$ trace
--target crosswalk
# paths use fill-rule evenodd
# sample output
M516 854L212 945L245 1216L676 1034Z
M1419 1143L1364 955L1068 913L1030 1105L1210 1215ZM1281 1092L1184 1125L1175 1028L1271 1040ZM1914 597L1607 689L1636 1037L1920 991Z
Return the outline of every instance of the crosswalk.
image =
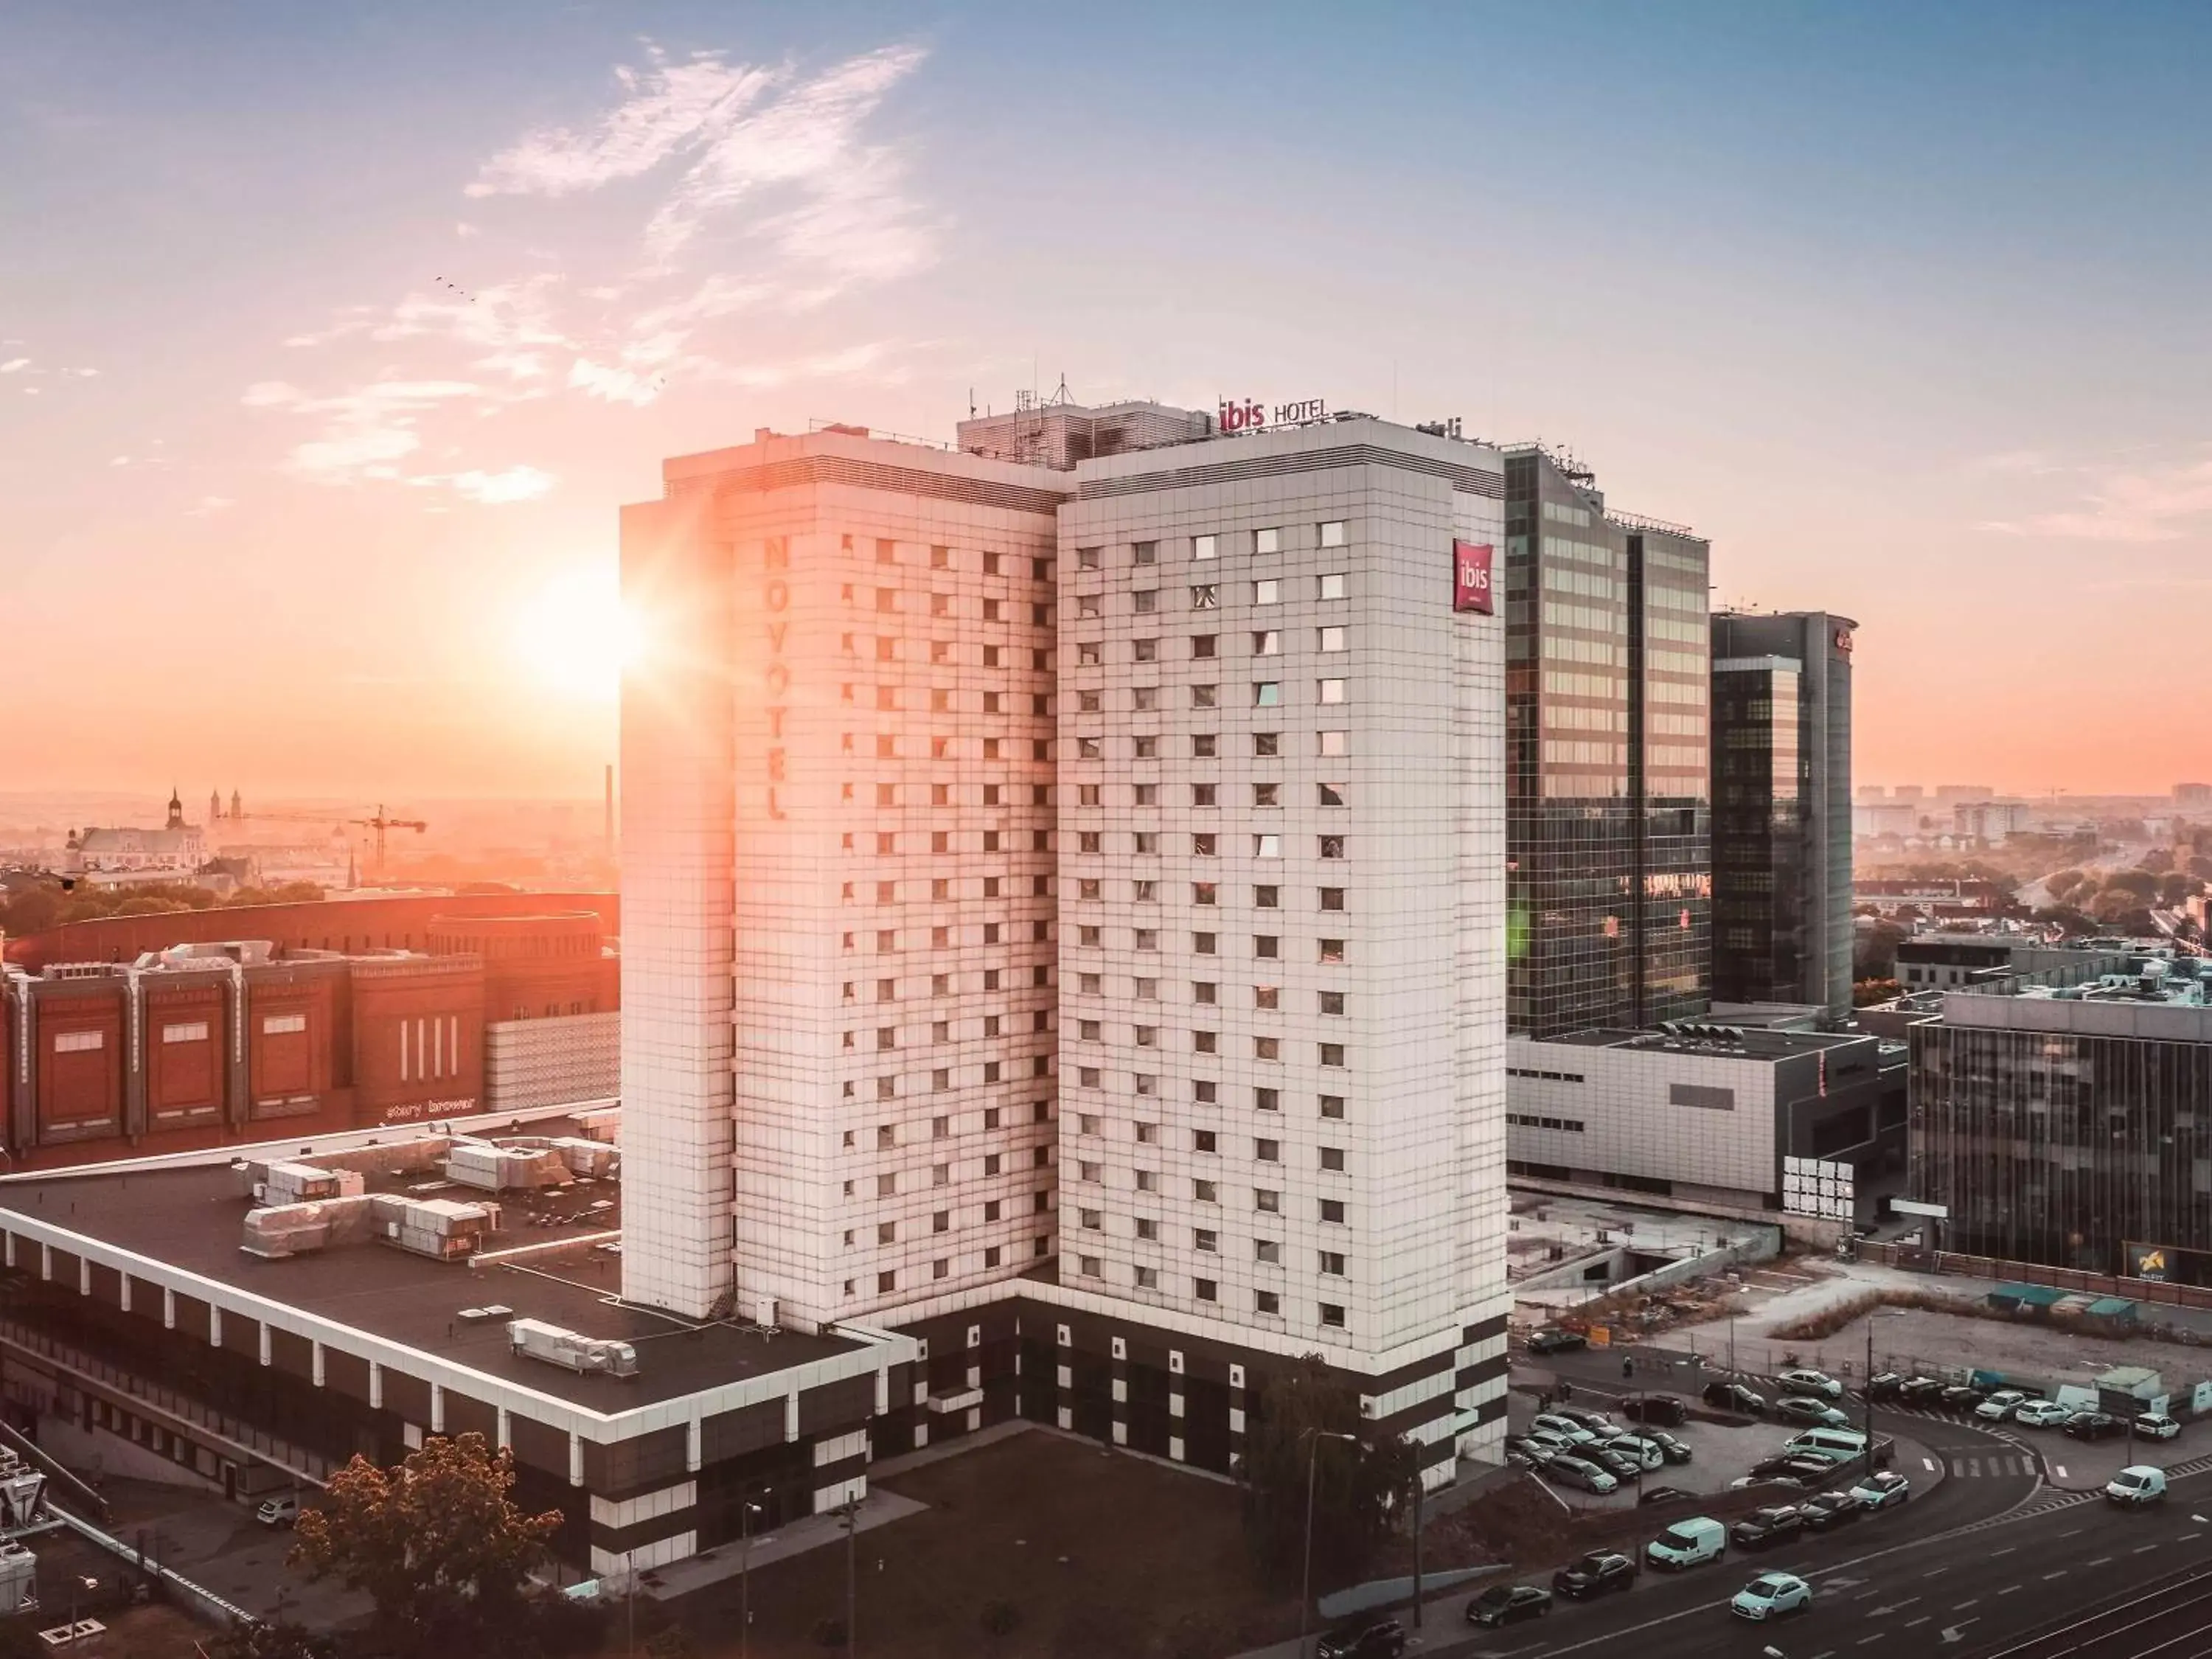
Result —
M1986 1455L1950 1455L1945 1462L1946 1473L1955 1477L1973 1478L2036 1476L2039 1472L2038 1462L2033 1455L2011 1454L1990 1454Z

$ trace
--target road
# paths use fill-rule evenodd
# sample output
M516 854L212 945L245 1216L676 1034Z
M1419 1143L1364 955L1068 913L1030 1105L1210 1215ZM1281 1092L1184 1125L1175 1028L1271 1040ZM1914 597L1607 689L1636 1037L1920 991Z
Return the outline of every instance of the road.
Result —
M1929 1530L1929 1516L1913 1507L1867 1517L1837 1534L1751 1556L1732 1549L1724 1561L1672 1577L1647 1573L1634 1590L1606 1604L1559 1607L1544 1622L1424 1646L1425 1655L1557 1659L1565 1655L1632 1652L1639 1659L1752 1659L1771 1649L1790 1659L1849 1659L1872 1648L1893 1655L1943 1654L1962 1659L2197 1659L2212 1650L2211 1478L2202 1473L2177 1480L2165 1504L2142 1513L2119 1512L2090 1494L2040 1497L2012 1516ZM1784 1571L1808 1579L1815 1594L1811 1609L1771 1626L1749 1625L1727 1611L1727 1600L1756 1571Z

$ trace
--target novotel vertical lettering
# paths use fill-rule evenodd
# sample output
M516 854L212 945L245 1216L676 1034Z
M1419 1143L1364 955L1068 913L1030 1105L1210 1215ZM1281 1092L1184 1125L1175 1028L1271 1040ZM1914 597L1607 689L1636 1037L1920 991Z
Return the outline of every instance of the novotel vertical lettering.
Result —
M1454 611L1488 616L1493 614L1493 545L1454 540Z
M786 779L787 758L783 731L791 676L784 654L791 599L787 574L790 567L787 538L775 536L767 540L764 563L766 577L763 592L769 646L769 659L764 670L769 743L766 754L768 815L772 820L786 817L780 793Z

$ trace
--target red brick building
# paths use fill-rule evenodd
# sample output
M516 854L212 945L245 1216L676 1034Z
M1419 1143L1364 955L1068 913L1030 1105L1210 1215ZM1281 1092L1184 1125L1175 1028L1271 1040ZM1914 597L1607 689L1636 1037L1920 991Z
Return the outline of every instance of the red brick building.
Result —
M610 945L611 896L498 896L258 907L82 922L10 943L0 984L0 1145L13 1169L89 1162L447 1116L614 1094L618 1061L618 962Z

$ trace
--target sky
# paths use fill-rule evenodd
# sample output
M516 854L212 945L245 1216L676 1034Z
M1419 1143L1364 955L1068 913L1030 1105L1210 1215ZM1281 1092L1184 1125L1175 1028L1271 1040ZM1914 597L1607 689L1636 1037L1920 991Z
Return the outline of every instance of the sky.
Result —
M2212 109L2201 94L2212 10L2196 5L1626 3L1219 7L672 3L13 3L0 20L0 657L13 696L0 720L0 789L242 788L249 797L594 796L615 744L617 507L658 495L660 459L833 419L942 440L966 410L1065 381L1078 401L1304 398L1572 449L1620 508L1692 525L1713 539L1717 601L1856 617L1856 776L1863 782L1984 783L2019 793L2154 792L2212 775L2212 729L2192 685L2212 624Z

